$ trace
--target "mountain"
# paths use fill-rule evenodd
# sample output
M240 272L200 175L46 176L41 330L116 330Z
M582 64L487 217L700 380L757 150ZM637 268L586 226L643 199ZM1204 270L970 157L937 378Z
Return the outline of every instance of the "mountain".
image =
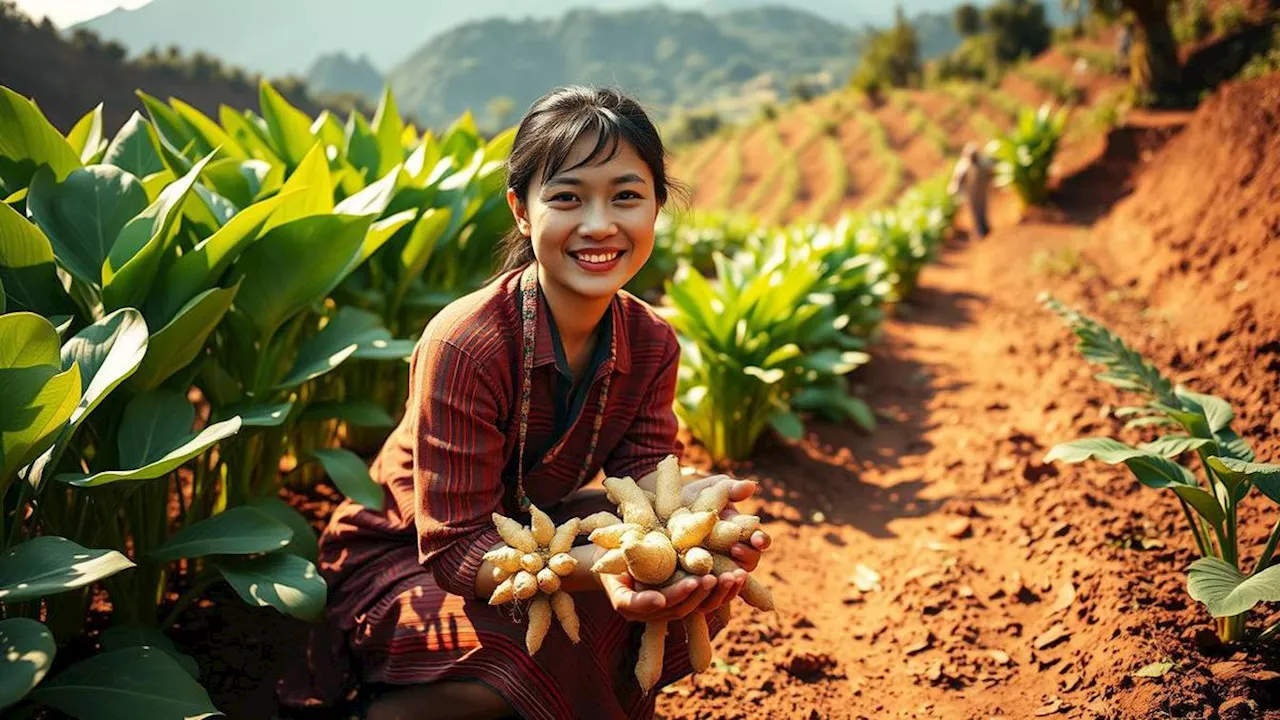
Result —
M134 56L154 47L177 45L186 51L204 50L231 64L271 76L304 72L318 56L341 51L356 58L366 54L377 69L388 71L431 37L469 22L498 18L520 23L524 18L543 19L559 17L570 9L588 7L600 10L632 9L649 5L653 0L470 0L466 2L424 2L420 0L364 0L356 5L345 0L222 0L214 4L201 0L156 0L134 10L118 9L74 27L95 30L106 40L119 40ZM773 5L804 11L852 29L866 25L887 26L892 20L894 4L886 2L854 2L850 0L664 0L670 9L696 9L717 15ZM925 12L950 13L958 0L906 0L901 4L909 17ZM1057 0L1046 3L1056 11Z
M746 84L767 75L778 88L797 75L825 72L843 80L857 57L853 31L810 14L779 7L757 8L715 16L654 5L636 9L607 12L579 8L553 20L515 22L504 18L467 24L432 38L387 75L401 107L429 126L448 122L468 108L481 113L494 98L508 98L521 111L548 88L564 83L619 84L659 113L672 107L698 105L740 92Z
M380 95L384 85L384 78L365 55L355 60L344 53L330 53L317 58L305 74L306 83L309 90L316 93L334 95L352 93L368 99L375 99Z

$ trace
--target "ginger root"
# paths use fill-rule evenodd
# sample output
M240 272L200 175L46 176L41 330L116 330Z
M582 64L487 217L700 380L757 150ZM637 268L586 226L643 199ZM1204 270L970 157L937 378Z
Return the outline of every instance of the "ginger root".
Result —
M579 643L579 623L572 598L561 589L562 579L577 569L577 560L570 553L574 539L582 530L585 521L576 517L557 527L548 515L535 506L530 506L531 524L526 528L517 521L494 512L492 521L506 544L490 551L483 556L494 568L494 579L499 582L489 600L490 606L531 599L528 609L529 626L526 632L526 647L531 656L538 652L549 630L553 614L573 643ZM617 518L608 513L591 521L596 524Z
M608 551L590 568L597 574L627 574L645 585L661 587L679 581L682 577L731 572L740 567L726 555L734 544L748 540L760 523L757 516L737 515L725 521L718 518L728 504L728 486L721 482L706 488L687 504L683 500L680 469L675 456L669 456L658 464L655 493L645 493L631 477L605 479L608 498L618 506L622 518L598 512L581 523L591 542ZM667 622L646 623L635 672L641 687L647 694L661 677ZM712 655L708 623L705 615L694 613L683 619L692 670L702 673L709 667ZM746 603L764 610L774 610L771 593L750 575L740 595ZM729 610L727 605L720 609L726 618Z

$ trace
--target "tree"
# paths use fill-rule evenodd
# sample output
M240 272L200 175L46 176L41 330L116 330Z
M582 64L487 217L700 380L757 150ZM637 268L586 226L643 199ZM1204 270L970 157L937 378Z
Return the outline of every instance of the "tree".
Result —
M1043 3L1027 0L1002 0L986 8L986 25L995 36L995 50L1000 62L1012 62L1025 55L1036 55L1048 48L1052 38L1052 31L1046 22Z
M873 95L883 86L904 87L918 85L922 76L917 33L913 25L907 21L900 4L897 8L895 25L888 30L872 34L866 44L866 48L850 83L856 88Z
M977 34L982 31L982 17L978 7L971 3L965 3L956 7L954 14L954 22L957 32L963 37L969 37Z
M1113 15L1120 11L1127 11L1135 22L1130 58L1131 81L1140 94L1158 103L1175 102L1181 94L1182 69L1177 46L1169 21L1169 11L1173 0L1087 0L1095 12ZM1073 4L1082 0L1064 0L1064 7L1070 8L1068 3Z

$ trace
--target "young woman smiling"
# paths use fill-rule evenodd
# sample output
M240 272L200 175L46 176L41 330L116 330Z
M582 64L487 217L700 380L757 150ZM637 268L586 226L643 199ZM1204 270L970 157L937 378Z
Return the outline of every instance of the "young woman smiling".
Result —
M372 474L385 489L385 510L363 507L347 499L336 511L321 539L321 570L330 587L326 621L312 631L307 660L280 684L282 704L295 707L332 704L359 682L370 720L421 718L647 718L653 714L655 693L642 694L632 674L642 622L713 612L734 598L747 578L745 570L691 579L658 589L636 587L628 576L596 576L588 570L603 551L583 540L573 550L579 567L561 586L573 595L580 622L579 645L554 627L535 658L525 652L523 619L487 602L496 584L484 554L502 542L491 521L493 511L523 519L531 501L559 522L611 507L601 491L582 488L598 474L635 477L652 491L658 461L681 450L673 408L680 350L673 330L644 303L622 290L653 252L655 221L671 190L660 135L636 101L614 90L572 87L556 89L535 102L520 124L508 163L508 201L515 220L502 269L488 286L447 306L425 329L411 360L406 415L373 464ZM662 685L691 671L679 632L669 637ZM731 552L746 571L753 570L770 538L761 531ZM729 483L734 502L750 497L755 484L718 476L692 482L686 492L711 483Z

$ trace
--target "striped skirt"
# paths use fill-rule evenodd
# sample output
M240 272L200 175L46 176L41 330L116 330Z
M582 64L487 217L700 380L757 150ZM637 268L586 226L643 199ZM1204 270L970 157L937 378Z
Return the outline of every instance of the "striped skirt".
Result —
M522 718L544 720L568 718L639 719L653 716L656 690L643 694L633 674L643 625L622 620L603 593L579 593L573 596L580 622L580 644L573 645L555 620L538 654L530 658L525 647L526 619L510 606L490 606L483 600L458 596L443 591L418 561L413 536L394 538L360 531L359 506L344 504L335 514L322 547L321 570L330 584L326 620L312 629L306 663L295 666L280 683L280 703L293 707L331 706L356 683L383 688L453 680L482 682L503 696ZM667 641L664 669L658 688L691 673L681 623L671 623ZM558 523L611 507L599 492L582 492L548 511ZM709 617L712 633L719 632L724 622Z

